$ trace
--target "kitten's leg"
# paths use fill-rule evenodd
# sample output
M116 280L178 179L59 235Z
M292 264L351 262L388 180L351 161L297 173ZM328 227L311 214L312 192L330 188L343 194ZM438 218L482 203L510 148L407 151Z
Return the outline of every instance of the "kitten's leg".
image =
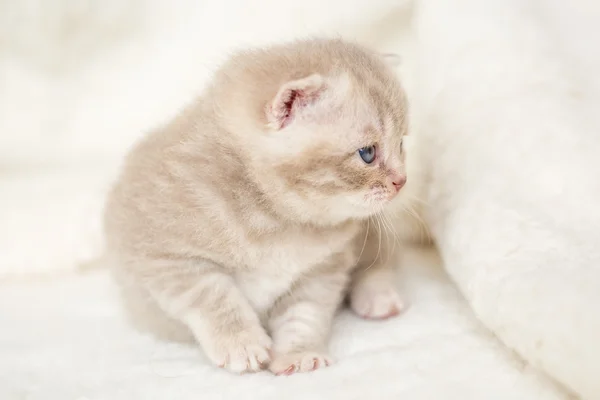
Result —
M398 315L405 307L403 302L393 285L394 278L392 269L390 265L380 264L356 274L353 278L350 294L350 304L353 311L360 316L367 319L386 319Z
M349 278L349 271L340 269L310 276L297 284L291 292L279 301L270 313L269 325L273 339L273 359L270 365L270 370L274 373L280 375L287 375L297 372L307 372L330 365L333 361L327 352L327 345L333 318L342 300Z
M395 280L393 265L398 255L394 252L398 244L394 245L384 238L379 231L372 229L363 245L362 255L358 265L353 274L349 297L351 309L361 317L369 319L385 319L399 314L405 307L394 285Z
M217 266L209 263L202 265L171 265L167 267L153 263L144 267L143 276L138 276L144 285L163 310L189 327L209 359L217 365L235 372L258 371L269 359L269 352L272 342L262 326L256 313L236 286L234 280Z

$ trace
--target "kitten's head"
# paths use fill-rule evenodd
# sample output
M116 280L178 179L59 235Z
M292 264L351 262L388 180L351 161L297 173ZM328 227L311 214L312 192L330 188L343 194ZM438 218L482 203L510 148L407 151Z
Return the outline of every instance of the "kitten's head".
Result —
M340 41L325 41L301 50L280 49L284 59L273 57L268 68L275 68L270 79L266 75L264 87L267 94L257 110L262 132L247 142L253 174L270 197L295 218L314 223L333 224L349 219L364 218L380 211L384 205L396 196L406 181L402 140L407 130L406 105L405 95L391 68L380 55L357 46ZM286 64L293 74L279 74ZM271 87L267 80L277 82Z

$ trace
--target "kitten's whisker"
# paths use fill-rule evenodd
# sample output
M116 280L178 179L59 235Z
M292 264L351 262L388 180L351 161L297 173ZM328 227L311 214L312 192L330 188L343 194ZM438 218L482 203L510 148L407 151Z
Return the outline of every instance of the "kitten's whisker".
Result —
M381 225L379 221L379 220L376 219L376 220L378 224L378 240L379 238L377 254L373 261L365 270L365 271L371 268L378 260L380 255L381 245Z
M388 229L390 230L390 231L394 236L396 242L400 242L401 241L399 236L395 228L393 223L389 218L389 216L385 213L382 214L382 215L387 222Z
M362 248L355 264L355 266L359 264L364 251L366 247L368 237L370 226L370 218L368 218L367 221L367 227L365 237L364 239Z
M422 223L418 217L414 215L413 210L408 207L408 206L403 204L401 212L405 214L409 214L412 219L413 219L417 222L419 237L419 242L423 241L422 240L423 232ZM418 238L416 237L417 233L413 231L412 234L413 239L415 240Z
M424 231L424 233L426 237L428 242L431 242L431 232L428 225L414 208L411 208L412 213L413 215L418 221L420 225L422 235ZM421 236L421 242L424 242L423 238Z
M403 205L403 210L413 217L418 223L418 225L420 229L420 242L424 242L423 234L424 232L428 239L429 238L431 237L431 233L428 226L424 220L421 217L417 211L416 211L411 207L407 205Z
M390 239L389 230L386 224L386 222L383 216L382 212L381 210L378 214L378 218L379 218L382 224L382 228L385 234L385 247L387 251L387 255L386 256L385 261L386 265L389 261L390 257L390 251L389 253L390 245Z
M391 252L393 254L395 254L395 248L397 244L401 242L401 241L392 221L391 221L389 216L385 213L382 213L382 217L387 221L387 225L389 230L392 234L395 240L393 242L393 246Z
M382 222L388 231L392 233L396 241L400 241L400 240L396 231L394 228L392 223L389 218L386 211L385 213L383 208L382 206L379 215L381 216Z
M377 214L377 215L380 220L385 231L386 246L387 254L385 262L386 263L389 261L390 257L390 241L389 228L384 217L383 212L383 208L382 206L380 210Z

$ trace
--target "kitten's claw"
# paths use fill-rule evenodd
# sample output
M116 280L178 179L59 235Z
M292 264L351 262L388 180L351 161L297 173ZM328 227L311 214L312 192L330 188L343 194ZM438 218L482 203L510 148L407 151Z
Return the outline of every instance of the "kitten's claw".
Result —
M300 372L309 372L332 365L333 361L329 356L315 352L301 352L299 353L295 353L276 355L270 365L270 370L277 375L291 375Z
M398 294L393 288L389 288L382 290L375 291L370 288L359 287L352 290L350 301L351 307L354 312L363 318L368 319L386 319L398 315L406 307Z
M256 372L262 370L270 361L270 355L271 339L265 333L258 335L251 335L240 340L240 338L229 338L228 343L221 345L209 352L209 357L220 367L236 373Z

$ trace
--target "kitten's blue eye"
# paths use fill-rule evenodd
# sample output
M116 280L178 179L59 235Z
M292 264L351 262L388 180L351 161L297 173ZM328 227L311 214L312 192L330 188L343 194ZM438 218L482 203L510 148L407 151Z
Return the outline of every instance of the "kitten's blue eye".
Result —
M375 146L368 146L362 148L358 150L358 153L363 161L367 164L370 164L375 160L376 156L376 150Z

